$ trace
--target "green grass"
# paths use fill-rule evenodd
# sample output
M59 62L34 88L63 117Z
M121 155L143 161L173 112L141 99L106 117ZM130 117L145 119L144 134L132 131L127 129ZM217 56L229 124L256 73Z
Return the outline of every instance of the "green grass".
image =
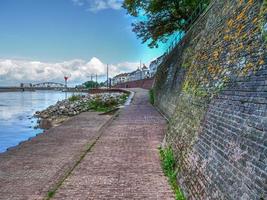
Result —
M67 99L71 102L74 102L80 100L82 97L79 95L73 95Z
M155 98L154 89L150 89L149 92L149 100L152 105L154 105L155 101L155 100L154 96Z
M48 194L48 198L52 198L54 196L55 192L56 191L49 191Z
M166 177L168 177L169 184L170 184L175 194L175 199L178 200L186 200L186 199L182 191L177 183L176 176L177 178L178 169L177 171L175 159L172 149L169 147L165 149L160 148L159 151L161 160L161 164L163 169L163 171Z
M111 99L107 101L104 101L106 102L99 100L101 99L96 99L91 101L86 104L88 110L92 110L98 112L107 112L115 108L118 103L115 100Z
M128 98L130 96L128 95L130 94L126 93L124 94L120 97L119 104L124 104Z
M84 104L87 110L92 110L98 112L108 112L116 108L120 105L124 104L124 103L127 99L128 98L128 94L124 94L118 99L111 97L107 100L103 101L100 97L94 99Z

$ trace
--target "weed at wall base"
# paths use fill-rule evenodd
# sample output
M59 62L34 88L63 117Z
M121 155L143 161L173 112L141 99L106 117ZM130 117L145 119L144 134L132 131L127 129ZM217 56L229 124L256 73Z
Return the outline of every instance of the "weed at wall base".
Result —
M178 168L176 167L174 155L172 149L169 147L164 149L163 148L159 148L159 152L161 161L162 168L164 173L167 178L168 176L169 185L170 183L171 187L175 194L175 199L178 200L186 200L186 199L182 191L177 183L176 176L177 178Z
M154 93L154 89L150 89L149 92L149 100L152 105L154 105L155 100L154 95L155 97Z

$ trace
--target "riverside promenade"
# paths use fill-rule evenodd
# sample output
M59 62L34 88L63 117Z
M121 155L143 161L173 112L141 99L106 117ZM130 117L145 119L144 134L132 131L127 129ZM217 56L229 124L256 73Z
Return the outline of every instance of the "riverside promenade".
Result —
M53 191L50 195L50 199L85 199L115 199L139 199L164 200L175 199L165 176L162 171L157 148L163 139L166 127L166 123L162 116L148 103L148 90L135 89L135 95L131 104L123 108L113 117L105 115L95 115L88 113L84 113L71 119L60 126L52 129L23 144L12 150L0 155L0 199L45 199L49 191ZM93 115L94 120L91 119Z

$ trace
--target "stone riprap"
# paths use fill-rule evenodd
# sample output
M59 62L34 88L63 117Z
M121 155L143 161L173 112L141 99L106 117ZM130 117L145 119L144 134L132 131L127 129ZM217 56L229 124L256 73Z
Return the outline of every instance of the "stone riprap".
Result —
M119 114L104 132L102 136L91 150L68 178L64 182L61 187L57 190L53 199L94 200L134 200L142 200L146 199L157 200L168 200L175 199L167 180L162 171L160 164L158 147L163 139L166 127L166 123L162 116L149 104L148 97L148 90L137 89L132 103L121 110Z
M33 200L44 199L50 189L54 188L54 187L76 163L84 152L91 144L95 142L99 135L99 129L112 117L108 115L99 115L99 113L91 112L85 112L72 118L65 122L60 126L50 129L28 141L24 142L17 146L0 155L0 200Z
M177 165L179 169L178 179L188 198L201 200L205 199L254 200L267 199L267 68L266 33L265 28L267 21L267 0L214 0L204 14L198 19L185 36L181 42L165 59L159 68L155 82L156 104L169 118L170 122L166 140L166 144L171 146L176 155Z
M91 111L93 110L91 106L90 107L90 102L92 102L97 101L102 103L100 104L107 104L112 103L110 109L120 106L124 103L126 93L118 92L116 93L103 93L97 94L79 95L75 95L71 97L68 99L57 102L55 105L50 106L46 109L42 111L37 111L35 114L36 117L40 118L39 123L40 127L46 129L55 126L57 126L63 122L71 117L87 111Z

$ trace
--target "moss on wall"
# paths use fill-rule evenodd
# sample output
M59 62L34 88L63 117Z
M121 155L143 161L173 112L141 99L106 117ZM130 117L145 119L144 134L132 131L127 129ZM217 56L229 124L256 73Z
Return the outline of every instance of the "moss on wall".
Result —
M262 4L259 16L260 20L260 21L259 25L262 32L262 35L265 42L267 41L267 0L264 0Z

